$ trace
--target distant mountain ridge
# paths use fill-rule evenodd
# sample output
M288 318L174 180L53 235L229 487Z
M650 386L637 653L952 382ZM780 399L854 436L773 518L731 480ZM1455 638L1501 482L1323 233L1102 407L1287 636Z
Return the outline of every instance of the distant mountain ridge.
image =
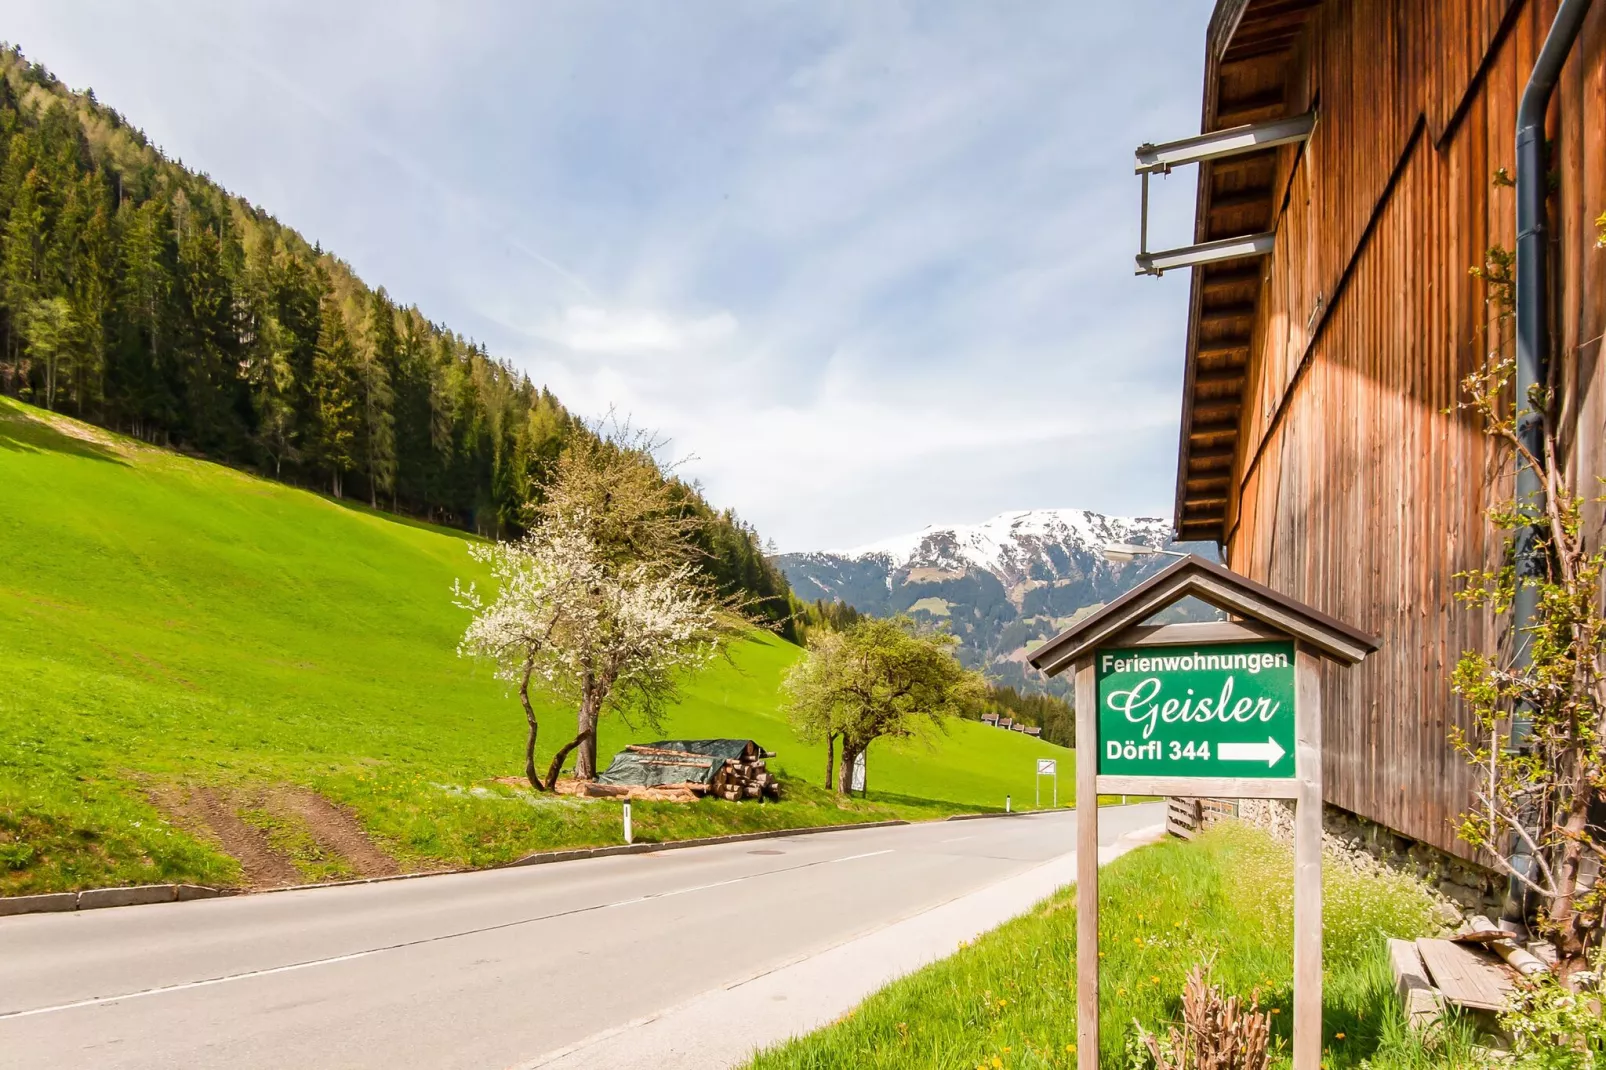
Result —
M1159 555L1120 565L1106 560L1103 547L1119 541L1172 549L1172 527L1160 518L1114 517L1078 508L1006 512L981 523L936 526L845 550L781 554L774 559L801 600L839 600L875 617L905 613L931 622L942 621L961 639L960 659L999 682L1030 691L1067 692L1068 681L1049 681L1024 663L1028 648L1056 634L1080 615L1115 598L1170 561ZM1186 544L1179 547L1215 558L1213 544Z

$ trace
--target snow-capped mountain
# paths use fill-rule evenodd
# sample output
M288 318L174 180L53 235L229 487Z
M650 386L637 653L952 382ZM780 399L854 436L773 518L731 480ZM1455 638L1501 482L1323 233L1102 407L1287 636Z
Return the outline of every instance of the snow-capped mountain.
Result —
M1061 571L1054 550L1086 553L1095 563L1108 564L1102 553L1103 547L1116 541L1166 547L1172 534L1170 522L1158 519L1111 517L1083 510L1061 509L1004 513L978 524L927 527L922 531L875 542L835 555L847 558L885 557L894 568L916 565L956 569L976 568L993 573L1010 584L1033 578L1049 580L1047 575L1033 577L1033 564L1044 563L1050 571Z
M840 600L874 616L901 614L942 621L961 639L960 659L1001 682L1038 691L1047 683L1024 663L1028 647L1055 634L1081 614L1116 597L1170 561L1158 556L1117 565L1104 558L1103 547L1117 541L1171 548L1171 523L1157 518L1112 517L1084 510L1058 509L1004 513L982 523L936 526L847 550L784 554L775 559L800 599ZM1213 545L1188 544L1180 547L1214 557ZM1057 680L1050 689L1062 693L1067 684Z

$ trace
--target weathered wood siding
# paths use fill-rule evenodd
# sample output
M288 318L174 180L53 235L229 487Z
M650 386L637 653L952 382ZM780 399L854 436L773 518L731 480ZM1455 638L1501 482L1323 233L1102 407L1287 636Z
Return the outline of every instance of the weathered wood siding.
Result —
M1501 543L1484 518L1484 508L1509 485L1510 465L1458 406L1460 382L1494 341L1482 283L1468 274L1492 245L1514 248L1514 196L1491 181L1498 167L1512 168L1517 99L1555 8L1554 0L1331 0L1309 13L1298 54L1303 70L1290 113L1314 103L1320 120L1304 151L1287 151L1275 253L1265 264L1253 329L1226 520L1226 554L1233 569L1384 637L1382 650L1356 670L1328 670L1324 772L1327 800L1441 849L1472 857L1452 830L1474 787L1470 771L1447 744L1448 729L1467 720L1447 681L1461 651L1491 644L1480 619L1454 602L1455 573L1497 561ZM1606 315L1606 250L1597 249L1595 218L1606 210L1606 5L1596 5L1564 73L1551 118L1561 187L1552 201L1559 334L1556 353L1568 369L1568 463L1587 483L1606 472L1599 348Z

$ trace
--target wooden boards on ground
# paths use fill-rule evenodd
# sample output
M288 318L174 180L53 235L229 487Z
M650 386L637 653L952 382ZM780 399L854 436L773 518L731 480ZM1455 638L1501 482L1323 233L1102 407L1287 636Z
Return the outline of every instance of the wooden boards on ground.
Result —
M1512 971L1490 954L1449 940L1423 938L1416 941L1416 947L1433 982L1449 1003L1474 1009L1499 1012L1506 1009L1513 986Z

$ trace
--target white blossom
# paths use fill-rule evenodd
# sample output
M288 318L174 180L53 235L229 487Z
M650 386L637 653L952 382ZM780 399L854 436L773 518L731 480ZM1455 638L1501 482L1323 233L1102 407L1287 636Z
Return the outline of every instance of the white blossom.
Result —
M516 541L470 545L471 556L489 566L496 589L494 597L484 600L474 585L453 584L454 603L474 614L458 646L459 655L490 660L499 679L522 686L527 678L555 697L579 702L593 720L606 709L637 710L652 718L673 694L680 676L703 665L718 652L722 627L720 606L705 588L693 566L641 563L611 567L587 535L583 516L566 523L556 519Z

